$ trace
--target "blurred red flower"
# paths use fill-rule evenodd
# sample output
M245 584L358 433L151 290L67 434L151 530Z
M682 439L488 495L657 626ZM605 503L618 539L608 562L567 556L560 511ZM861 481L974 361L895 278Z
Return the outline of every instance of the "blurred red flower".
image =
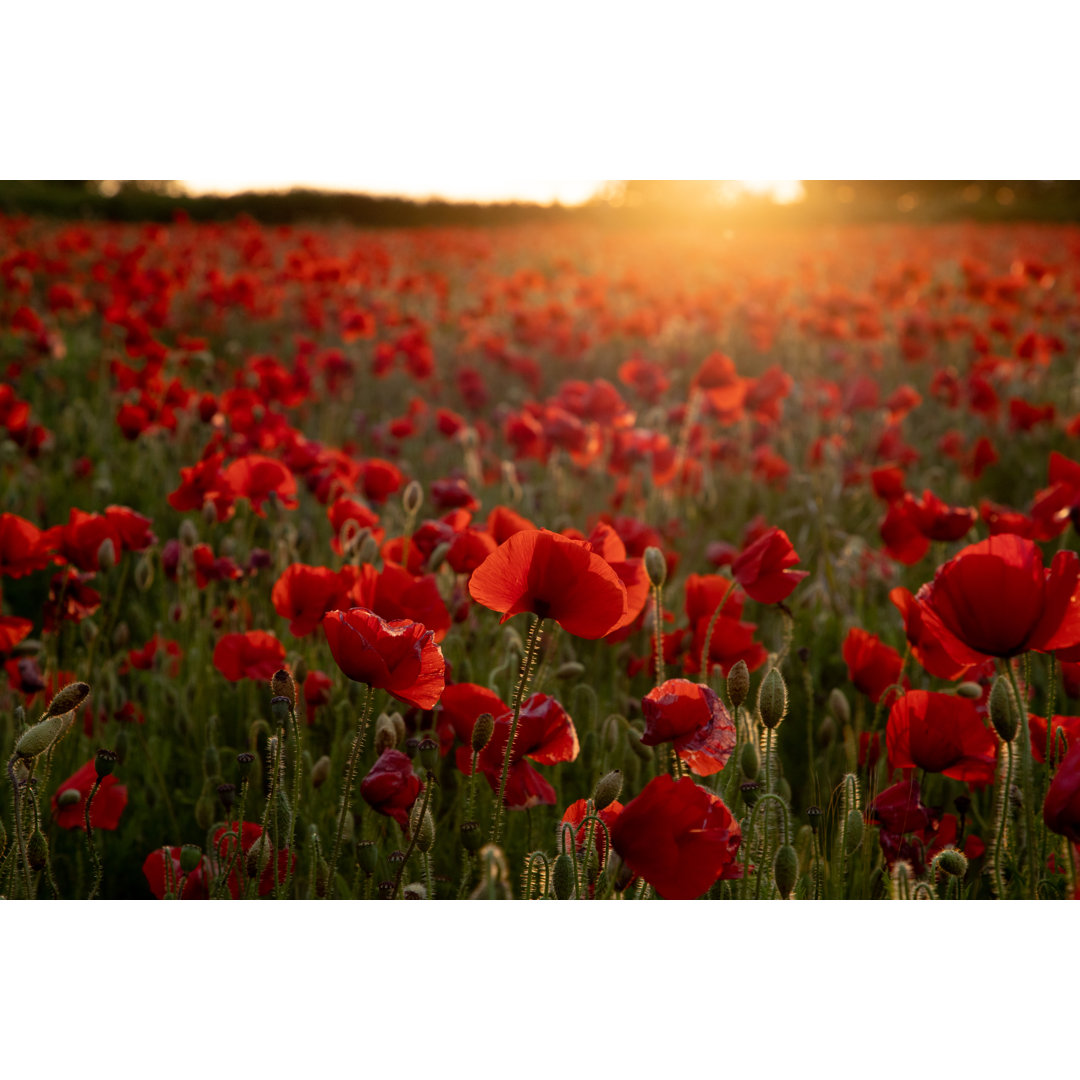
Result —
M87 798L97 778L95 760L91 759L58 787L51 800L52 815L58 826L65 829L85 829L85 806ZM94 829L116 830L120 816L128 801L127 787L120 784L115 774L109 774L103 779L91 805L90 822ZM78 800L69 801L70 797L65 798L61 806L61 797L70 790L78 794Z
M732 564L732 571L735 578L751 598L762 603L774 603L784 600L809 572L790 569L800 561L786 533L778 528L771 528L745 548Z
M741 840L739 825L721 799L686 777L676 782L666 774L653 779L637 797L626 804L611 828L613 846L633 873L645 879L666 899L696 899L717 880L737 873L735 859Z
M1075 741L1062 761L1047 793L1043 809L1043 818L1046 825L1053 832L1066 837L1075 844L1080 844L1080 741Z
M848 668L849 678L859 690L867 695L876 705L888 688L899 680L903 662L899 653L894 649L882 643L878 637L858 627L852 627L845 640L842 649L843 658Z
M332 679L322 671L314 670L308 672L303 683L303 697L306 709L306 719L309 726L314 724L318 709L330 703L332 693Z
M408 812L423 789L422 781L415 775L410 759L401 751L389 747L382 753L360 784L360 793L364 800L376 811L392 818L405 830L408 825Z
M237 498L247 498L255 514L265 518L263 503L273 495L286 509L294 509L299 504L296 498L297 484L292 472L280 461L260 455L249 455L233 461L222 473L227 488L233 492Z
M423 624L408 620L385 620L366 608L356 607L346 611L332 610L324 616L322 625L334 659L347 677L377 689L384 689L400 700L424 710L433 708L442 694L445 683L445 666L442 653L431 632Z
M737 739L735 726L725 706L709 686L678 678L667 680L642 698L642 708L647 726L640 742L647 746L655 746L671 741L678 755L696 775L706 776L719 772L727 762L735 747Z
M269 681L277 670L283 666L285 659L285 648L273 634L263 631L255 630L242 633L225 634L216 645L213 656L214 666L230 681L236 682L245 677L260 681Z

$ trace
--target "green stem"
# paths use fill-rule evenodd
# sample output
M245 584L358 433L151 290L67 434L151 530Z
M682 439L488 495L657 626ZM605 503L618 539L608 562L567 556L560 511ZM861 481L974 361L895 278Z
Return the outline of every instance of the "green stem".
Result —
M662 591L661 586L653 585L654 601L654 640L655 662L655 685L660 686L665 680L665 673L663 651Z
M1005 756L1005 766L1003 776L1003 786L999 795L998 820L995 832L995 840L993 858L993 871L996 892L999 899L1004 899L1004 885L1002 867L1009 799L1009 792L1012 784L1013 768L1012 742L1003 742L1002 746Z
M424 785L424 796L419 815L414 826L411 831L412 835L404 856L399 865L392 892L392 897L397 898L404 874L409 858L416 846L417 840L423 824L430 800L430 795L434 782L433 774L426 770L426 781Z
M1004 663L1015 697L1015 702L1021 722L1021 779L1023 795L1026 838L1025 849L1025 859L1028 871L1028 889L1031 900L1037 898L1037 885L1038 869L1035 864L1036 841L1033 808L1033 768L1031 748L1030 728L1025 700L1020 693L1019 687L1012 664L1007 659Z
M374 689L369 686L364 706L359 715L353 741L347 761L344 787L339 815L329 867L330 876L327 891L327 899L333 899L336 888L337 863L339 858L346 815L351 802L352 792L360 754L363 748L367 724L371 714L374 697Z
M94 841L94 833L90 819L91 805L101 785L102 781L100 775L95 780L84 807L84 820L88 847L94 874L88 900L93 900L99 890L103 873L102 863Z

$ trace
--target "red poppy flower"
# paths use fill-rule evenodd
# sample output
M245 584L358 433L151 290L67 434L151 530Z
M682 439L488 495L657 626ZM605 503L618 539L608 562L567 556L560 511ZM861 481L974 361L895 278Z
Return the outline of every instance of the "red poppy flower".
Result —
M984 726L973 701L950 694L922 691L909 691L894 704L889 715L886 735L889 763L894 768L918 768L975 784L987 784L993 782L996 757L996 743L993 733Z
M52 797L51 804L54 819L59 827L66 829L85 829L85 806L87 798L97 778L95 760L91 759L58 787ZM120 816L128 800L127 786L120 784L115 774L109 774L103 779L91 805L90 822L94 829L116 830ZM60 798L67 790L78 793L78 800L70 802L65 797L64 805L60 805Z
M61 556L79 570L88 572L100 570L99 559L105 549L106 542L111 548L113 562L120 556L122 548L121 536L115 525L102 515L92 514L74 508L70 511L67 525L50 528L43 539L53 545Z
M1053 832L1067 837L1072 843L1080 844L1080 741L1076 741L1061 762L1047 793L1043 809L1043 818L1046 825Z
M28 636L33 627L33 621L15 616L0 616L0 654L8 652L17 644Z
M309 726L314 724L318 709L326 705L330 702L332 694L332 679L322 671L312 670L306 676L303 683L303 697L306 709L306 719Z
M268 682L277 670L283 666L285 659L285 648L272 633L256 630L243 633L227 634L219 640L214 650L213 659L214 666L229 680L235 682L245 678Z
M572 721L559 702L545 694L538 693L530 696L523 704L511 756L503 805L511 809L524 809L537 805L554 805L557 800L554 788L525 759L544 765L576 760L579 752L578 737ZM478 766L494 792L498 791L512 720L512 712L505 704L495 716L494 733L478 759ZM468 774L471 768L471 757L463 746L458 755L458 767Z
M218 522L224 522L232 515L236 492L232 489L221 468L225 456L223 452L206 456L191 468L181 468L181 482L179 487L168 496L168 502L173 508L181 511L190 510L201 510L206 502L212 503Z
M131 667L140 670L150 670L154 667L158 653L163 652L170 658L169 671L170 676L175 678L179 672L179 663L182 656L182 649L178 642L163 638L159 634L154 634L144 647L128 650L127 659Z
M575 835L575 843L579 854L583 852L588 827L582 823L585 817L588 799L579 799L570 805L563 814L561 821L576 826ZM614 799L610 804L598 813L601 820L611 829L624 808L624 804ZM603 829L594 823L594 842L598 857L603 860L605 853L605 839ZM559 830L559 849L562 845L562 829Z
M613 845L631 871L649 882L664 897L672 900L697 898L721 877L735 875L735 859L741 840L739 825L721 799L686 777L676 781L666 774L653 779L637 797L626 804L611 829Z
M184 876L181 864L182 848L174 846L165 849L159 848L151 852L144 861L142 869L153 896L159 900L164 899L170 883L174 891ZM196 867L185 879L181 899L186 900L209 900L208 859L203 855ZM171 867L169 871L170 882L166 882L166 850Z
M141 552L150 547L157 539L151 528L152 523L151 519L140 514L129 508L120 506L111 506L106 508L104 516L121 540L121 550Z
M474 571L469 583L469 594L479 603L503 614L501 623L518 613L530 611L542 618L551 617L571 634L588 639L602 638L620 623L627 611L627 590L613 569L585 543L543 530L515 532Z
M1044 569L1042 552L1033 541L1004 533L963 549L956 557L938 569L933 581L922 586L915 598L924 624L956 663L975 664L989 657L1011 657L1032 649L1046 652L1080 645L1080 559L1074 551L1058 551L1049 569Z
M513 713L497 694L488 688L468 681L447 686L441 696L437 720L437 728L440 739L442 753L447 753L456 739L468 747L471 741L472 731L476 718L486 712L499 719ZM461 770L468 773L469 759L465 758L465 765Z
M849 631L842 648L843 658L848 668L849 678L859 690L867 695L876 705L888 688L899 680L903 662L899 653L894 649L882 643L878 637L858 627L854 627Z
M647 726L640 742L647 746L655 746L671 741L677 753L697 775L707 776L720 771L730 758L737 741L735 725L722 702L710 687L683 679L669 679L648 693L642 700L642 707Z
M43 627L46 632L53 632L64 621L78 623L94 614L101 607L101 595L87 583L94 577L93 573L81 574L70 566L52 576L48 595L43 611Z
M347 611L335 610L326 614L322 625L335 661L346 676L377 689L384 689L400 700L424 710L432 709L442 694L445 683L445 666L442 653L431 632L423 624L407 620L386 621L366 608L356 607Z
M357 535L364 530L368 530L377 542L381 542L386 532L379 525L379 516L358 500L345 496L336 499L327 509L327 515L334 532L331 542L331 549L338 555L343 554L342 537L348 535L344 532L346 524L353 523L348 527Z
M327 568L295 563L289 566L273 586L271 598L275 611L281 616L290 620L289 631L297 637L303 637L317 629L326 613L348 603L352 580Z
M773 527L748 546L733 562L732 571L735 578L750 597L762 603L775 603L783 600L791 593L800 581L808 575L807 571L789 569L800 561L785 531Z
M648 600L651 586L643 558L628 558L625 542L610 524L601 522L594 528L587 541L592 550L609 564L625 587L627 594L627 612L609 633L613 634L630 626L641 614Z
M415 774L410 759L402 752L391 748L384 751L360 784L360 792L365 801L376 811L392 818L405 830L408 826L408 813L424 787Z
M1054 715L1051 722L1051 729L1053 734L1052 751L1052 758L1055 762L1060 761L1068 749L1080 741L1080 716L1070 716ZM1033 713L1029 713L1029 729L1032 752L1034 759L1041 764L1046 760L1047 728L1046 719ZM1062 751L1060 744L1064 737L1066 751Z
M249 455L233 461L222 473L227 488L238 498L247 498L255 514L264 518L263 503L273 495L286 509L294 509L299 504L296 498L297 484L292 472L280 461L260 455Z

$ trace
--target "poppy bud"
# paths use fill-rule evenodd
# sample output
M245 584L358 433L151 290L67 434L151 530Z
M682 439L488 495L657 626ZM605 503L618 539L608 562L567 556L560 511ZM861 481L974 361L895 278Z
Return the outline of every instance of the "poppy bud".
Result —
M790 804L792 797L792 791L790 783L786 777L780 777L777 783L776 792L783 801Z
M90 686L84 682L75 682L67 685L60 690L51 701L44 718L60 717L77 709L85 701L91 690Z
M1011 691L1007 680L1000 676L995 679L989 698L989 710L991 721L997 733L1005 743L1011 742L1016 736L1019 722L1014 708Z
M426 888L422 883L414 882L403 887L403 899L408 900L423 900L427 898Z
M246 872L249 879L258 876L260 862L269 863L272 855L272 846L267 834L263 833L256 840L247 853L246 862Z
M787 710L787 690L786 685L778 669L772 668L764 678L759 689L758 700L758 708L763 724L769 729L775 729L783 720Z
M754 781L748 781L740 785L740 791L742 795L744 803L748 808L752 808L758 800L758 796L760 785Z
M827 705L828 715L841 725L850 724L851 716L850 705L846 696L840 689L834 687L830 692Z
M422 853L426 854L430 852L435 842L436 833L434 819L430 811L426 811L419 822L417 830L417 847Z
M820 748L825 749L832 743L836 736L837 730L836 722L832 715L826 715L818 727L816 735L817 744Z
M199 541L199 533L193 521L185 518L181 523L178 530L178 538L186 547L194 547Z
M117 556L115 544L111 537L106 537L99 546L97 553L97 560L99 569L103 571L108 571L114 568L117 561Z
M248 752L242 752L237 754L236 760L240 769L241 775L246 776L249 772L251 766L255 759L255 754Z
M864 824L861 812L857 809L852 809L848 814L846 821L844 833L844 844L845 854L850 855L860 846L863 838Z
M909 900L911 896L911 889L914 878L913 869L909 862L902 860L897 860L893 867L891 875L891 897L896 900Z
M568 900L574 897L576 886L573 859L569 854L562 854L556 858L552 873L554 894L557 900Z
M784 844L778 849L774 861L774 881L777 889L783 899L788 899L796 883L798 874L798 858L794 847L790 844Z
M604 720L601 732L605 747L608 752L614 752L618 749L621 742L622 718L616 714L611 714Z
M102 748L97 750L95 757L95 769L98 779L102 780L113 772L118 759L117 753L109 749Z
M398 740L397 731L391 719L387 714L383 713L377 718L374 739L376 754L380 755L387 750L396 748Z
M567 661L562 664L556 669L555 674L556 678L566 680L579 677L585 674L586 670L585 666L579 662L575 661Z
M593 802L597 812L604 810L617 800L622 791L623 781L622 771L616 769L604 775L596 784L593 795Z
M66 788L57 795L57 804L58 808L62 808L75 805L82 799L82 793L76 788Z
M294 669L293 673L294 697L294 705L295 703L295 686L298 684L302 686L306 680L308 673L307 663L302 657L293 665Z
M127 623L121 620L116 626L112 635L112 643L115 648L126 648L130 642L130 629Z
M326 755L322 755L315 763L312 767L310 775L311 784L316 790L323 785L329 777L331 769L331 758Z
M214 819L214 799L208 792L204 790L197 799L194 810L194 814L196 823L202 831L209 828Z
M153 583L154 579L154 568L152 559L144 553L137 562L134 574L134 579L136 586L140 592L145 592L149 590Z
M745 701L748 696L750 687L750 677L748 667L745 661L740 659L731 668L727 677L727 691L732 704L733 710L737 710Z
M434 740L430 738L425 738L420 741L418 749L418 753L421 765L429 772L437 768L439 760L439 744Z
M745 743L740 754L740 765L742 773L748 780L756 780L760 770L760 760L757 748L754 743Z
M28 839L26 850L27 861L32 871L40 871L46 866L49 856L49 851L47 839L38 829Z
M662 588L666 581L667 573L667 564L662 552L658 547L648 546L644 553L644 563L651 584L656 588Z
M463 845L468 852L473 853L477 852L483 845L484 841L484 837L478 822L474 821L465 821L460 828L460 834Z
M219 798L226 811L230 810L234 804L236 788L234 784L230 783L223 783L217 786L216 791Z
M966 874L968 866L968 861L966 857L960 850L950 846L942 850L934 860L936 866L951 876L962 879Z
M806 812L811 829L816 833L820 831L822 816L822 810L817 805L811 805Z
M982 687L977 683L970 681L964 681L957 686L955 692L959 696L975 700L981 699L982 694Z
M407 484L402 495L402 505L407 515L414 517L419 511L423 502L423 488L419 481L414 479Z
M390 714L390 719L397 735L397 740L399 744L405 740L407 733L406 726L402 715L396 711Z
M202 852L198 845L190 844L186 844L181 848L180 861L181 870L185 874L191 874L198 866L202 857Z
M33 759L48 749L66 726L66 720L64 716L48 716L24 732L16 743L15 752L18 757L27 760Z
M490 713L484 712L477 717L471 733L471 747L474 753L479 753L486 747L492 736L494 729L494 716Z
M286 698L289 705L295 706L296 698L296 687L292 676L286 669L280 669L273 676L271 682L271 693L273 698L282 697Z

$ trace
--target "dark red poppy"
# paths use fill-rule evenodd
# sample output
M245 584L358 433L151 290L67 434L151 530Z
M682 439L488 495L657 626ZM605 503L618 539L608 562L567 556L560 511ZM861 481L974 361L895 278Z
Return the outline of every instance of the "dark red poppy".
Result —
M1052 738L1052 760L1056 762L1060 761L1067 749L1080 742L1080 716L1071 716L1053 715L1051 723ZM1047 730L1047 719L1029 712L1029 728L1032 752L1034 759L1041 764L1046 760ZM1065 751L1060 747L1063 740L1065 744Z
M651 585L642 557L632 558L628 557L625 543L611 525L600 521L586 540L592 550L609 564L625 587L627 594L627 612L609 633L613 634L630 626L642 612L648 600Z
M627 612L627 590L611 566L585 543L543 530L515 532L473 572L469 585L470 595L479 603L502 614L501 623L518 613L531 611L542 618L552 618L571 634L588 639L602 638L619 624Z
M69 566L52 576L48 595L43 610L43 627L46 632L53 632L64 622L78 623L94 614L101 607L101 596L88 582L94 578L93 572L82 574Z
M322 671L314 670L308 672L303 683L303 697L306 709L306 718L309 726L314 724L318 709L328 704L332 696L332 679Z
M742 838L739 825L721 799L686 777L676 781L666 774L653 779L637 797L626 804L611 829L613 846L633 873L645 879L664 897L673 900L698 898L719 878L736 875L735 859Z
M495 718L501 718L513 714L509 708L495 692L486 687L468 682L454 684L446 687L440 700L440 708L437 715L437 728L440 739L442 754L447 752L457 739L468 748L471 740L472 731L476 718L483 713L488 712ZM467 765L462 771L468 771Z
M168 669L170 676L175 678L179 672L179 665L182 654L182 649L178 642L163 638L156 633L143 647L129 650L127 654L127 660L131 667L138 670L150 670L154 667L158 653L163 652L170 660Z
M369 531L377 543L381 542L386 532L379 525L379 516L358 500L342 495L327 507L327 515L334 532L331 542L331 548L338 556L343 553L342 539L357 536L364 530ZM347 524L350 531L345 531Z
M963 549L956 557L938 569L933 581L922 586L913 601L919 607L923 624L958 664L973 664L990 657L1008 658L1032 649L1045 652L1080 645L1080 559L1074 551L1058 551L1049 569L1044 569L1042 552L1034 542L1004 533Z
M647 727L640 740L646 747L671 742L679 756L695 774L703 776L711 775L722 770L735 748L737 737L735 725L721 700L709 686L678 678L667 680L642 698L642 708Z
M272 496L285 508L293 509L299 504L296 498L297 484L292 472L280 461L260 455L248 455L232 462L222 473L227 489L233 492L237 498L247 498L255 514L265 518L263 503Z
M735 578L750 597L762 603L776 603L785 599L809 572L790 569L800 561L785 531L773 527L746 547L732 564L732 571Z
M975 784L990 784L994 778L997 745L994 735L984 724L973 701L951 694L923 691L909 691L895 703L890 711L886 735L888 758L892 768L918 768Z
M390 747L383 752L360 784L360 792L365 801L376 811L392 818L405 830L408 826L408 813L424 787L414 772L411 761L406 754Z
M302 637L316 630L327 612L347 605L354 580L327 568L295 563L289 566L273 586L271 598L275 611L281 616L290 620L289 631L296 636Z
M181 482L179 487L168 496L168 502L173 508L181 511L190 510L201 511L205 503L213 505L217 520L222 523L232 515L236 492L232 489L221 468L225 457L224 453L215 453L203 458L196 465L189 468L181 468Z
M144 861L142 869L153 896L159 900L164 899L166 893L170 888L174 891L184 876L181 864L182 847L173 846L164 849L158 848L151 852ZM196 867L186 878L180 899L186 900L208 900L210 893L208 878L208 859L202 855ZM169 881L166 880L166 864L170 864L168 871Z
M277 670L283 666L285 659L285 648L273 634L263 631L255 630L242 633L227 634L218 641L213 654L213 665L230 681L237 682L245 677L259 681L269 681Z
M91 759L58 787L51 800L52 815L58 826L65 829L85 829L85 807L87 798L97 778L95 760ZM91 805L90 822L94 829L116 830L121 814L128 801L128 791L126 785L121 785L115 774L110 774L104 777ZM64 792L75 792L79 798L66 797Z
M845 640L842 649L843 658L848 668L849 678L859 690L867 695L876 704L888 688L899 681L903 661L899 653L894 649L882 643L878 637L858 627L852 627Z
M586 814L588 799L579 799L570 805L562 816L561 821L575 826L575 842L579 855L583 852L587 836L587 825L583 824ZM614 800L596 815L608 826L609 831L625 807L620 801ZM599 858L603 859L605 853L605 839L603 829L594 823L594 844ZM562 847L562 830L560 830L558 848Z
M47 540L65 560L81 571L92 572L100 570L100 559L108 551L113 564L118 558L122 549L122 541L118 530L104 515L92 514L74 508L70 511L67 525L50 528L45 536Z
M33 621L15 616L0 616L0 654L7 653L17 644L28 636L33 627Z
M408 620L385 620L366 608L356 607L346 611L334 610L325 615L322 625L335 661L347 677L377 689L384 689L400 700L424 710L434 708L445 686L445 666L442 653L431 632L423 624Z
M140 514L129 508L120 506L111 506L106 508L104 516L120 538L120 549L115 553L119 556L121 550L140 552L150 547L157 539L151 528L152 523L151 519Z
M1046 825L1052 832L1067 837L1073 844L1080 844L1080 739L1072 745L1060 764L1047 793L1043 809L1043 818Z

